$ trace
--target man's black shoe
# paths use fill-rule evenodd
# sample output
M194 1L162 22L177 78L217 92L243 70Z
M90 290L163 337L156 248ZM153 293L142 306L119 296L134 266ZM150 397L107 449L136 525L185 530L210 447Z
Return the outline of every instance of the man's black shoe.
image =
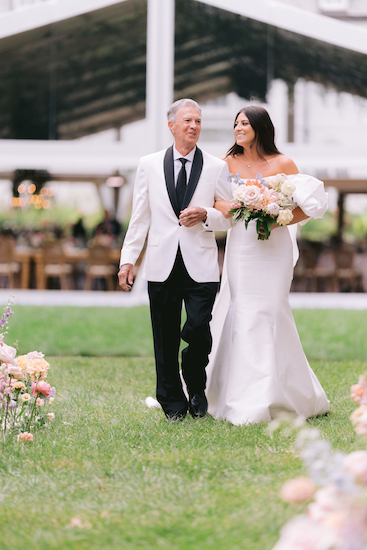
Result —
M207 414L208 408L208 403L205 394L196 394L190 397L189 404L189 411L193 418L198 418L203 417Z
M174 412L172 413L166 413L166 420L169 422L177 422L182 421L185 419L186 413Z

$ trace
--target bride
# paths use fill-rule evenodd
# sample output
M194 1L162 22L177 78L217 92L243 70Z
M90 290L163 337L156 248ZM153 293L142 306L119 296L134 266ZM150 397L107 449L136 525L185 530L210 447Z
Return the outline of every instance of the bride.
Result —
M228 234L221 290L214 308L212 324L213 346L207 371L207 395L210 414L217 419L225 419L236 425L266 422L274 418L282 412L292 413L306 418L325 413L330 409L325 393L305 357L292 314L288 297L293 275L293 268L298 256L295 234L298 223L305 223L309 217L321 218L327 209L327 197L322 182L310 176L299 174L294 162L279 152L274 142L274 127L266 110L258 106L250 106L240 110L236 117L234 127L235 143L225 157L231 175L229 195L216 202L215 206L227 219L228 227L232 226ZM297 207L293 210L294 218L288 226L273 225L269 240L257 240L256 221L250 221L247 229L241 220L234 225L229 211L233 206L229 201L232 192L242 180L253 179L260 174L269 184L272 176L283 174L294 183Z

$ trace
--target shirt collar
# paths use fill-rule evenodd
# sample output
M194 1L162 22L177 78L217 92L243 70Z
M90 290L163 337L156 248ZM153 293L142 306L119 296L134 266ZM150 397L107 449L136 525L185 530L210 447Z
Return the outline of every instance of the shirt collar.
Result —
M174 161L179 159L180 158L184 158L188 160L189 162L193 162L194 157L196 150L196 145L193 149L189 154L184 157L180 154L174 146L173 149L173 155Z

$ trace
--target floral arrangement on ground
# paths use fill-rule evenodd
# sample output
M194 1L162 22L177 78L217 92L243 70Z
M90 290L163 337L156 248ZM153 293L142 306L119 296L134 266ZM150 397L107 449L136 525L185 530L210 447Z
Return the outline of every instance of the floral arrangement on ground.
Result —
M310 477L299 477L286 482L281 489L281 498L287 503L300 503L310 501L306 514L297 516L291 520L282 528L280 539L272 550L367 550L367 450L360 450L345 454L339 451L332 451L330 443L322 439L318 429L297 428L296 423L292 423L291 428L299 430L296 443ZM357 384L351 386L351 398L361 406L350 415L357 434L367 437L367 375L361 375ZM275 420L269 426L270 434L283 425L284 421Z
M35 351L16 357L17 348L5 344L4 339L7 333L9 317L15 313L11 310L12 296L8 301L0 321L0 433L5 442L7 436L17 435L17 442L28 441L33 441L33 433L36 429L49 426L56 415L50 410L56 391L46 380L50 366L42 352Z

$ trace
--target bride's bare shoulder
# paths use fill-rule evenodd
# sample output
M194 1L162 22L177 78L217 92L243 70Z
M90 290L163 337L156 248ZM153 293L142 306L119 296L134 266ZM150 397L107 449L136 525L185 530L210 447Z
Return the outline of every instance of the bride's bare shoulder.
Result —
M224 160L227 164L229 168L229 170L232 174L234 167L234 160L235 160L233 156L231 155L227 155L223 157L222 156L222 160Z
M298 169L296 165L292 159L282 154L275 156L274 159L274 168L276 168L276 172L279 173L283 173L289 175L298 173Z

